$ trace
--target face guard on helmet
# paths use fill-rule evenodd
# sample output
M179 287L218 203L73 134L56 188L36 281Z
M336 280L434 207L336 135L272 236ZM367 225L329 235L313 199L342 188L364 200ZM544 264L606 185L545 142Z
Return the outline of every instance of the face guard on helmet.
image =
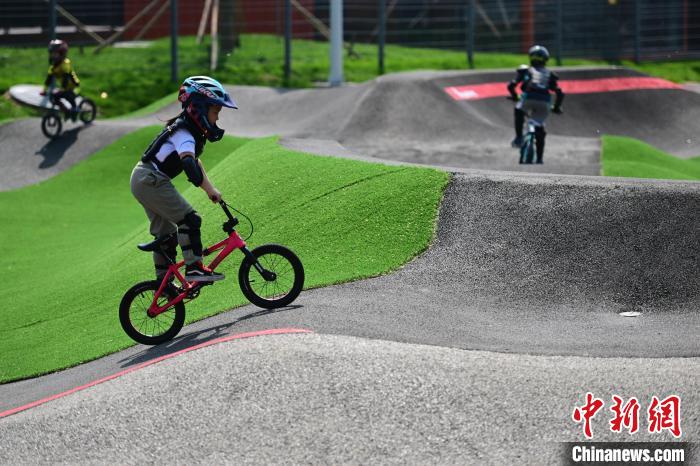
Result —
M49 42L48 48L49 58L49 64L56 65L63 61L66 57L68 49L68 45L64 40L55 39Z
M224 136L224 130L209 122L208 116L209 106L214 105L237 109L235 102L230 97L222 85L216 80L207 76L194 76L186 78L180 88L178 98L185 112L194 123L201 129L203 134L209 141L214 142L218 141Z
M530 58L530 61L533 66L546 64L549 58L549 54L548 50L544 47L539 45L534 45L529 49L528 54Z

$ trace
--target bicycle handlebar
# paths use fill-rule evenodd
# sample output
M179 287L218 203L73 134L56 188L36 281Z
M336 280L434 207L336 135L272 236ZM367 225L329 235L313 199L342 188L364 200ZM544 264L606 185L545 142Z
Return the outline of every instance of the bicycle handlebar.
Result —
M219 203L229 220L234 220L234 218L229 209L227 205L223 199L222 198L219 202Z

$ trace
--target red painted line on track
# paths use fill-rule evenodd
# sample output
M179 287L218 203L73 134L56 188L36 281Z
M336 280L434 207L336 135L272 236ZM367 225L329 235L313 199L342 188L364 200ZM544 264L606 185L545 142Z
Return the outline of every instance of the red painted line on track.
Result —
M631 90L670 89L684 89L680 85L660 78L648 77L624 77L620 78L612 78L581 80L562 80L558 82L565 94L578 94L611 92ZM508 82L484 83L483 84L459 86L451 86L444 89L446 93L456 100L478 100L496 97L505 97L509 95L506 87Z
M249 338L260 336L285 334L308 333L314 333L310 330L304 329L286 328L288 329L272 329L254 332L243 333L220 338L209 341L162 356L133 367L80 386L27 404L22 406L5 411L0 413L0 419L37 406L66 396L117 378L127 374L181 354L231 340Z

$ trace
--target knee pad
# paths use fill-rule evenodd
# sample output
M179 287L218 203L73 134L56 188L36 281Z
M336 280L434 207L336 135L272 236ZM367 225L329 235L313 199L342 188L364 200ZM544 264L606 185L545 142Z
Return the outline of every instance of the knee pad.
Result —
M178 223L178 232L184 234L188 235L190 242L190 246L184 246L182 250L191 249L196 256L201 256L202 254L201 234L200 229L202 222L202 218L194 210L186 215L182 221Z
M196 211L192 211L186 215L182 221L177 224L180 225L186 225L192 229L200 229L202 222L202 218L198 215Z

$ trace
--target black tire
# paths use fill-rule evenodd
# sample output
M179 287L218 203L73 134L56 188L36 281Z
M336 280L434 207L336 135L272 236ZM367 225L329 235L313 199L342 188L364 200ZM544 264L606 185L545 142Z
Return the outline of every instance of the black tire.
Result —
M534 156L535 149L534 144L534 134L528 134L523 145L521 149L521 163L532 164Z
M272 281L266 281L253 265L253 261L246 256L239 269L239 284L244 295L250 302L257 306L268 309L273 309L289 305L297 298L303 288L304 280L304 270L301 261L291 250L283 246L275 244L266 244L251 250L252 254L265 269L276 274L276 279Z
M92 100L88 99L83 99L79 106L79 119L85 124L90 124L95 119L96 115L96 106Z
M56 112L51 112L46 114L42 117L41 124L41 128L44 135L48 138L53 139L57 137L61 134L62 128L62 122L60 117Z
M147 345L156 345L170 340L176 336L184 325L185 315L185 303L180 302L154 318L149 317L147 313L154 296L160 286L161 281L146 281L135 285L125 293L120 303L119 316L122 327L128 336L139 343ZM159 306L167 303L166 299L172 299L177 295L166 289L159 299Z

